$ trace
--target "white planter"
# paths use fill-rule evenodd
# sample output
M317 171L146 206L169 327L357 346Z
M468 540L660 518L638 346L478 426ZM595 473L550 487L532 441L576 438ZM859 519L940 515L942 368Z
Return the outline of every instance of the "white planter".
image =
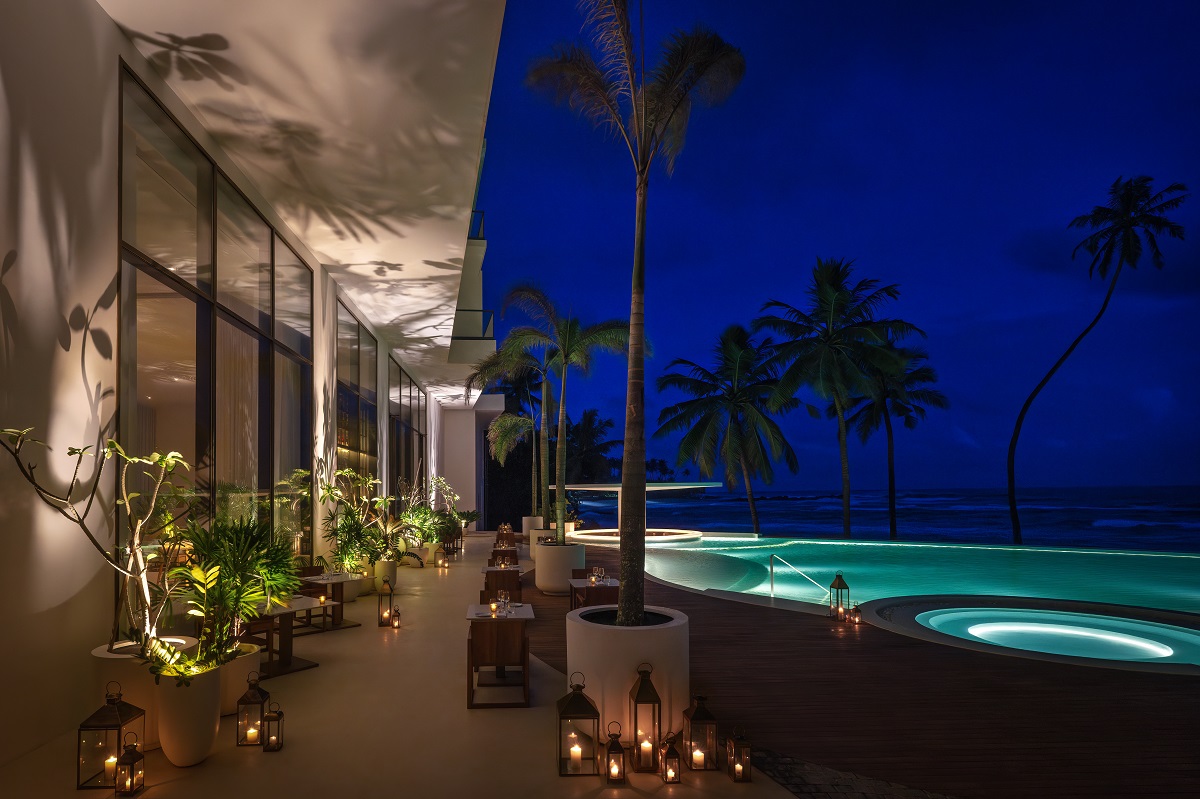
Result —
M220 725L221 676L218 668L194 677L189 686L178 688L173 678L164 676L158 685L159 737L163 753L172 764L178 767L188 767L201 762L209 756L216 742Z
M242 652L233 660L220 667L220 715L227 715L237 712L237 701L247 690L249 673L261 671L262 661L260 645L243 643L238 645Z
M669 616L671 620L663 624L640 627L625 627L587 622L580 616L596 610L616 609L612 604L578 609L566 615L567 673L581 672L585 678L587 695L595 701L601 715L602 727L610 721L619 721L624 730L629 730L629 691L638 677L637 666L644 662L653 666L652 681L662 701L662 732L680 730L684 711L690 704L689 620L685 614L669 608L648 606L644 610Z
M142 750L156 749L159 745L158 728L158 691L146 664L131 654L109 652L107 645L101 645L92 650L97 672L96 686L105 686L110 680L120 683L124 700L145 710L145 739ZM191 650L198 642L194 637L180 636L169 636L168 640L181 650Z
M569 581L573 569L585 567L586 558L586 547L581 544L569 543L565 545L556 545L535 543L530 552L536 551L535 585L542 593L553 595L567 595L570 591Z
M374 567L374 574L375 590L382 590L383 582L383 578L387 578L392 586L396 587L396 575L397 563L394 561L377 561Z
M360 587L362 582L362 578L355 580L348 580L344 582L342 587L343 595L342 602L345 603L351 602L356 600L360 592ZM329 598L332 598L331 593Z
M522 534L527 542L533 542L533 532L543 527L544 523L542 516L524 516L522 519Z

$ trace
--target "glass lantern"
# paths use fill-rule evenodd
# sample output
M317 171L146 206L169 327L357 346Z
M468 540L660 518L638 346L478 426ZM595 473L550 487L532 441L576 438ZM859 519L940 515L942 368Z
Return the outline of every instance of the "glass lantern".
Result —
M625 749L620 739L621 735L621 725L615 721L611 721L608 726L609 743L606 748L606 782L610 785L623 785L626 781ZM613 730L615 724L616 732Z
M679 751L675 745L676 738L674 733L669 732L664 736L660 754L660 774L666 784L679 784L681 780L681 760Z
M697 770L718 770L717 755L717 724L715 716L705 706L706 697L695 695L691 706L684 711L683 732L684 758L690 769Z
M393 606L391 613L390 620L391 627L398 630L401 626L401 612L399 606Z
M277 702L272 702L263 718L263 734L264 738L263 747L263 752L276 752L282 749L284 742L283 724L284 716Z
M839 621L846 621L849 604L849 589L841 571L837 571L834 579L829 588L829 617L835 618Z
M728 775L735 782L751 782L751 746L749 740L745 737L744 730L735 727L732 735L726 740L726 758Z
M145 714L143 709L122 700L121 685L114 681L106 685L106 704L93 713L78 726L77 769L77 789L114 788L116 767L121 748L120 743L128 733L133 732L139 741L145 738Z
M236 742L238 746L261 746L264 716L269 700L269 693L259 687L259 672L253 671L247 676L248 689L237 701L237 713Z
M394 590L388 577L384 577L382 585L377 594L378 620L377 622L379 627L387 627L391 625L391 610L393 606L394 596Z
M638 772L658 772L658 754L661 725L661 699L650 678L652 667L648 662L638 665L639 678L631 688L629 696L630 705L629 718L635 731L633 759L633 769Z
M862 614L859 605L855 603L850 613L850 621L856 625L860 624L862 620Z
M144 756L139 750L138 738L134 732L128 732L123 740L124 744L124 751L116 761L115 768L115 780L114 791L116 795L135 795L144 787ZM132 738L132 743L128 742Z
M448 568L449 562L446 552L443 545L440 544L434 552L434 563L437 568Z
M557 747L559 776L586 776L598 774L598 764L599 712L595 704L583 691L585 687L583 673L576 672L570 676L580 675L580 682L570 682L571 692L557 701L558 737Z

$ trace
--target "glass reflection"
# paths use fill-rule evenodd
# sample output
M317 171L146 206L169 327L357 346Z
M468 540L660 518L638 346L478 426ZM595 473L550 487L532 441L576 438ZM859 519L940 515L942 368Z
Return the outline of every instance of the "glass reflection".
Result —
M217 299L225 307L246 321L264 331L270 331L271 307L271 231L254 210L229 183L224 177L217 178Z
M307 267L277 235L275 241L275 338L308 360L312 358L312 273Z
M269 411L264 405L268 394L264 371L268 353L264 340L226 319L217 320L215 392L217 398L215 431L216 515L229 521L240 518L256 519L270 510L265 504L269 496L269 473L263 468L269 461L269 438L265 437L262 423Z
M295 555L312 555L312 505L311 501L312 435L312 386L311 367L277 351L275 361L275 533L291 540Z

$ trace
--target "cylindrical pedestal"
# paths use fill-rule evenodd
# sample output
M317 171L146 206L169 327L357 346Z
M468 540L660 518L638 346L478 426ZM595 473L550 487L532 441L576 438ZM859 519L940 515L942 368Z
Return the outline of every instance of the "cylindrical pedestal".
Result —
M581 544L570 543L563 545L534 543L530 553L536 551L535 585L542 593L552 595L566 595L571 591L569 582L573 568L584 568L586 561L586 547Z

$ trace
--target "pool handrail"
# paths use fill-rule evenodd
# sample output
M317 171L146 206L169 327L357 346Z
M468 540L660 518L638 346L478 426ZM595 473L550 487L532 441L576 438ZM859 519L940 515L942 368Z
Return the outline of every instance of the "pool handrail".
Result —
M777 554L773 553L769 557L770 580L770 597L775 598L774 584L775 580L775 572L774 561L777 559L786 565L798 574L811 582L820 589L825 592L827 598L829 593L827 588L818 583L806 574Z

